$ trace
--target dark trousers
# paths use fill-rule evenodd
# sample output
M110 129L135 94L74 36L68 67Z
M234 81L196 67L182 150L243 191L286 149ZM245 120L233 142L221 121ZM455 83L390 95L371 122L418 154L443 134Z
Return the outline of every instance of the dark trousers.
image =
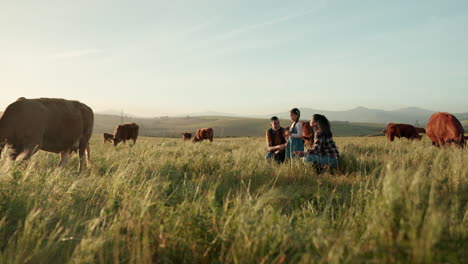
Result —
M276 154L273 152L268 152L265 154L265 158L267 161L272 159L278 163L280 163L284 162L285 158L285 152L283 151L281 151L277 154Z

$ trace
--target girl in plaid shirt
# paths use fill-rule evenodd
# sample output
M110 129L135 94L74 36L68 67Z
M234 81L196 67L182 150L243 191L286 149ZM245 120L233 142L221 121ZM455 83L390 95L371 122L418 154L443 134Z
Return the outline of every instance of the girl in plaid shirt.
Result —
M311 127L314 129L314 138L313 147L305 153L300 151L296 152L296 155L300 156L304 156L304 163L312 163L320 165L328 165L333 168L337 166L339 157L339 152L333 139L329 121L325 116L318 114L314 114L312 119L310 122Z

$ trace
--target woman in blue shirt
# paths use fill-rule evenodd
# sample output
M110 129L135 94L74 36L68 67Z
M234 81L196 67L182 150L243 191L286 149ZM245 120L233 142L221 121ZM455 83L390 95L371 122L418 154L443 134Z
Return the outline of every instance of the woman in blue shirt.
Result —
M286 147L286 158L298 157L293 153L296 151L304 151L304 143L302 139L302 122L299 121L300 117L300 113L299 109L295 108L294 108L290 110L290 116L292 123L288 131L286 131L286 135L290 137L289 138Z

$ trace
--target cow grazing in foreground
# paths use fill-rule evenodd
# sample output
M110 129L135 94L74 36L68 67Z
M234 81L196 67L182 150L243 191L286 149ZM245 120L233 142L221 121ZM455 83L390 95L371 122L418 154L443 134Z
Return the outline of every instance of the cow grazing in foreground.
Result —
M182 139L185 141L190 140L192 136L192 134L190 133L185 132L180 134L182 134Z
M386 128L384 130L389 141L394 141L394 137L401 138L406 138L411 140L414 139L421 139L421 137L415 127L411 125L407 124L401 124L389 123Z
M133 140L134 145L135 144L138 137L139 130L139 126L137 124L133 123L128 123L130 124L126 124L118 125L115 129L113 138L114 146L118 146L116 145L121 142L125 143L127 139L128 140Z
M426 127L426 131L427 135L431 140L433 145L440 147L449 144L454 144L461 147L464 147L467 138L464 134L464 128L456 117L448 113L444 112L439 112L433 114L430 118L428 123Z
M111 144L114 136L115 135L107 133L103 133L103 140L104 144L106 142L111 142Z
M304 143L307 148L312 148L314 139L314 133L313 129L310 125L310 122L308 121L300 121L302 124L302 139L304 142ZM290 136L286 135L286 131L289 131L290 127L291 126L287 126L284 131L285 131L284 136L287 141L289 137Z
M87 164L90 165L90 156L89 141L92 134L94 119L94 115L92 109L86 105L77 101L73 101L62 99L45 98L33 99L28 99L21 97L7 107L0 119L0 142L10 149L9 158L15 160L24 159L28 159L39 150L43 150L60 154L60 159L59 166L64 166L68 160L69 156L72 151L77 151L79 155L79 171L81 171L86 157Z
M193 142L198 142L204 140L209 140L211 143L213 140L213 129L211 128L200 128L195 134L193 140Z

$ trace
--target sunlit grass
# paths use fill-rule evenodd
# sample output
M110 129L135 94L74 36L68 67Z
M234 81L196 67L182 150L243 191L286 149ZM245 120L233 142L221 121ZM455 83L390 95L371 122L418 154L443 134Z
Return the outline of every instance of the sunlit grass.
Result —
M265 142L263 138L232 138L194 144L177 139L141 138L135 146L103 144L97 136L91 142L93 166L78 175L76 154L65 169L57 169L58 155L39 152L28 162L12 164L4 159L0 160L0 263L7 263L168 263L363 263L463 263L467 260L468 236L468 150L450 149L440 150L432 147L429 141L415 142L398 140L391 144L382 137L336 139L342 158L338 169L318 175L312 168L296 161L279 165L264 162Z

